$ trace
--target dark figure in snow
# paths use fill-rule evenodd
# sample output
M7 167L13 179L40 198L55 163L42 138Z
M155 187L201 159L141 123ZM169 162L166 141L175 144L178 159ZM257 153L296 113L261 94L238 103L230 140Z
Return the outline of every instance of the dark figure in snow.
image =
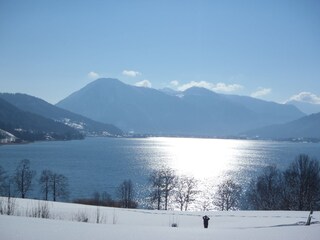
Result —
M208 228L208 224L210 219L206 214L204 217L203 215L203 220L204 228Z

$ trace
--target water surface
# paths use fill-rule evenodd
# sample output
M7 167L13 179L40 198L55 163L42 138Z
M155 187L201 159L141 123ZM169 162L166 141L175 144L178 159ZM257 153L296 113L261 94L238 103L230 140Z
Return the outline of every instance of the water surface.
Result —
M12 176L19 161L28 158L31 162L31 168L37 171L36 179L38 179L42 170L47 169L63 174L69 179L70 189L70 199L89 197L96 191L101 192L105 191L113 195L117 186L125 179L131 179L139 189L142 194L151 171L166 166L175 170L178 175L184 175L193 176L201 181L216 183L228 177L232 177L237 181L243 184L247 183L253 177L265 166L275 164L281 169L285 169L295 158L300 153L308 154L320 160L320 143L300 143L246 140L207 139L185 138L141 138L137 139L115 138L88 138L82 140L59 142L39 142L22 145L6 145L0 147L0 165ZM41 198L36 181L34 181L34 189L31 197Z

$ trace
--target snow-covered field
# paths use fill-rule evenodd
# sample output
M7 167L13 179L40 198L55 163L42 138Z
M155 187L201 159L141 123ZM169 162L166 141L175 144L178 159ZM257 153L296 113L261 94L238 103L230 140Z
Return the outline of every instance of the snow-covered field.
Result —
M314 212L311 226L304 226L308 216L309 212L277 211L243 211L221 212L217 211L203 212L188 212L145 210L135 210L89 206L66 203L47 202L23 199L15 199L13 205L16 216L0 215L0 239L7 240L30 240L45 239L49 240L66 239L74 240L89 239L122 239L157 240L170 239L185 240L218 239L229 240L233 239L246 240L250 239L261 240L274 239L307 240L320 239L320 212ZM203 229L202 218L206 214L211 218L208 229ZM35 216L42 212L49 214L49 219L38 218L26 216ZM0 198L3 207L6 203L7 198ZM172 227L173 223L177 223L178 227Z

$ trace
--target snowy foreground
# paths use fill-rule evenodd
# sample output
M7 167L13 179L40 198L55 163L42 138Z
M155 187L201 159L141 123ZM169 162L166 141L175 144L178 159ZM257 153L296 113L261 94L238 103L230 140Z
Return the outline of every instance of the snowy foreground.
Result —
M7 240L40 240L44 239L49 240L66 239L70 240L93 239L109 239L122 240L126 239L153 240L173 239L182 240L220 239L227 240L232 239L246 240L250 239L261 240L291 239L306 240L320 239L320 212L314 212L311 226L304 226L308 216L309 212L277 211L245 211L223 212L215 211L205 212L182 212L147 210L133 210L88 206L76 204L46 202L22 199L15 199L14 204L15 216L0 215L0 239ZM205 213L211 218L208 229L204 229L202 223L202 217ZM42 211L49 213L49 219L30 217L25 216L35 216ZM6 199L0 197L3 206ZM171 227L175 222L178 227Z

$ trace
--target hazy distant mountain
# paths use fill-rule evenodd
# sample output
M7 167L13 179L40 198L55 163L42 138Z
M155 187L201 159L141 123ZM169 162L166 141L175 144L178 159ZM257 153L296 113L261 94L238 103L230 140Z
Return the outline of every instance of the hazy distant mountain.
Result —
M319 113L320 111L320 104L316 104L305 102L298 101L292 100L287 102L286 103L286 104L291 105L293 105L297 107L298 109L307 114Z
M255 113L257 118L256 119L256 124L261 125L259 126L264 126L272 124L284 123L293 120L295 120L306 115L302 112L295 106L266 101L246 96L230 95L223 95L228 99L244 106Z
M98 121L111 123L127 131L134 131L137 133L142 133L180 135L215 136L233 135L246 130L260 127L276 123L281 123L302 117L304 114L295 107L286 105L267 102L247 97L233 96L218 94L203 88L192 88L185 91L178 95L149 88L138 87L125 84L115 79L98 79L58 103L57 106L88 117Z
M186 105L198 112L197 116L197 124L202 125L204 133L208 129L213 129L217 135L221 135L236 134L241 129L250 129L252 125L256 125L256 114L245 106L237 103L226 98L225 95L215 93L207 89L203 88L194 87L188 89L181 94L184 94L180 97Z
M262 128L246 132L245 134L250 137L268 138L273 139L286 139L301 138L305 139L312 138L320 139L320 113L312 114L304 117L297 120L293 121L283 124L269 126Z
M14 141L18 138L20 141L51 140L59 140L80 139L84 136L74 129L63 124L43 117L33 113L27 112L21 110L4 100L5 99L0 98L0 119L1 139L8 139L8 137Z
M121 135L122 131L113 125L104 123L97 122L88 118L57 107L43 100L29 95L16 93L18 94L1 93L0 97L13 105L21 110L26 111L37 114L44 117L57 121L76 129L85 134L94 134L117 135Z

